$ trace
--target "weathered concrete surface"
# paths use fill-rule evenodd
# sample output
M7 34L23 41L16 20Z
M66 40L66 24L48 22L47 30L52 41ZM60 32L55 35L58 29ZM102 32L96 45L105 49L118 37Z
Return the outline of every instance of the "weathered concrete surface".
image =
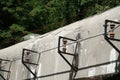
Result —
M69 70L71 69L68 64L64 61L58 53L57 50L57 48L49 51L46 51L46 50L57 47L58 45L58 37L61 36L67 37L69 38L76 39L77 35L79 34L81 35L81 39L83 39L94 36L99 34L104 33L104 28L103 26L106 19L115 20L120 20L120 7L116 7L116 8L110 10L103 13L99 15L96 15L80 21L78 21L69 25L63 27L56 30L43 35L33 39L23 42L7 48L0 50L0 58L8 59L13 60L17 60L12 62L11 73L10 80L22 80L26 78L27 72L26 68L22 65L21 61L22 49L25 48L32 50L37 51L41 53L41 55L38 68L38 72L37 76L47 75L48 74L60 72L64 71ZM103 35L90 39L86 40L80 42L79 51L79 68L85 67L87 66L101 63L114 60L116 59L118 54L105 40ZM115 72L114 67L115 69L115 64L110 64L103 66L90 68L85 70L78 71L76 77L76 78L85 77L96 75L111 73ZM39 79L40 80L68 80L69 78L69 73L67 73L65 74L52 76ZM69 51L74 52L75 48L75 44L72 44L68 50ZM64 55L71 63L72 61L72 57ZM115 42L115 43L120 49L120 46L118 42ZM120 29L118 30L117 30L116 34L119 34L120 30ZM45 51L47 52L42 52Z
M116 74L112 73L114 74L108 74L95 76L89 77L84 78L86 77L82 78L74 79L75 80L119 80L120 79L120 75L119 77L120 73L114 73Z

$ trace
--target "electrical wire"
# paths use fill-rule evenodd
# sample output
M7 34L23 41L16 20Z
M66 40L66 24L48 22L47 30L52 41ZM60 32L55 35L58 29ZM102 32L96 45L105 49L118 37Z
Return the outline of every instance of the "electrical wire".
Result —
M110 61L102 63L97 64L84 67L78 68L78 71L84 70L90 68L102 66L111 64L112 63L120 62L117 60L112 60L114 61ZM73 70L65 70L67 71L63 71L50 74L38 76L37 78L44 78L53 76L58 75L65 74L71 72ZM27 78L29 79L24 79L27 80L32 80L36 78Z
M65 45L70 45L75 43L84 41L94 38L104 35L104 33L100 33L102 34L98 34L94 36L88 37L83 39L79 39L73 42L67 44ZM34 51L37 52L31 55L39 54L42 54L46 52L50 52L49 51L57 49L59 47L55 47L50 49L48 49L40 52ZM22 59L20 56L19 58L17 58L13 60L11 60L8 62L6 64L10 62L12 62ZM116 26L116 27L111 30L113 30L117 29L120 25ZM106 32L109 33L111 31ZM60 47L62 47L61 45Z
M91 37L88 37L83 39L79 39L71 43L69 43L65 45L71 45L71 44L77 43L77 42L82 42L83 41L91 39L96 37L98 37L105 34L104 33L98 34L99 35L91 36ZM49 51L57 49L58 47L54 47L55 48L48 49L40 52L35 51L37 54L41 54L42 53L42 54ZM9 63L9 62L13 62L21 59L21 57L15 59L17 59L11 60L5 64ZM60 73L61 74L62 73L72 72L70 70L63 72ZM46 77L51 75L41 76L38 78ZM117 27L113 28L113 30L117 29L120 25L118 25ZM110 31L106 32L109 33ZM53 75L56 75L56 74L53 74ZM60 46L61 48L62 46ZM33 53L32 55L34 55ZM6 65L3 65L6 66ZM81 69L78 69L81 70ZM83 68L84 69L84 68ZM58 73L59 74L59 73ZM52 76L52 75L51 76Z
M94 36L88 37L83 39L79 39L73 42L67 44L65 45L70 45L75 43L80 42L94 38L98 37L102 35L104 35L104 33L100 33L102 34L98 34ZM50 49L48 49L40 52L34 51L37 52L31 55L40 54L42 53L42 54L49 51L53 50L58 48L59 47L55 47ZM22 58L20 57L21 58L17 58L13 60L10 61L12 62L16 61ZM117 29L120 25L118 25L118 26L112 29L113 30ZM106 32L109 33L111 31ZM61 45L60 47L62 47Z
M104 33L100 33L102 34L98 34L94 36L88 37L83 39L79 39L73 42L67 44L65 45L70 45L75 43L80 42L94 38L104 35ZM48 49L40 52L36 52L36 53L30 55L41 54L42 52L42 54L46 52L50 52L49 51L57 49L59 47L53 47L55 48ZM118 25L118 26L112 29L113 30L117 29L120 25ZM106 32L109 33L111 31ZM20 59L22 58L17 58ZM60 47L62 47L61 45ZM17 60L17 59L16 58L16 60Z

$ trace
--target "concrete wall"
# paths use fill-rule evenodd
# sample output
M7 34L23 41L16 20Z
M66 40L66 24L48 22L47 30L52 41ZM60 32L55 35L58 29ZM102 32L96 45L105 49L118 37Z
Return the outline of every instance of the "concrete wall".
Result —
M0 50L0 58L8 59L14 61L12 62L11 71L10 80L22 80L26 79L26 76L28 73L27 69L25 68L21 62L22 49L24 48L40 52L39 54L41 54L40 58L39 65L37 68L38 71L37 76L47 75L48 74L60 72L72 69L70 67L57 52L58 41L58 37L61 36L62 36L74 39L76 39L79 33L82 40L83 39L104 33L104 28L103 26L106 19L115 20L120 20L120 7L116 7L116 8L110 10L98 15L93 16L88 18L71 24L64 27L48 33L33 39L23 42L20 43L10 47ZM105 40L103 35L97 37L85 40L80 42L79 51L79 68L82 68L88 66L106 62L109 61L111 61L117 59L118 54ZM83 70L77 72L76 78L85 77L103 74L111 73L115 72L115 64L111 64L107 65L98 67L95 67ZM56 75L48 77L40 78L37 80L69 80L69 74L71 73L65 73L67 74ZM73 44L68 47L69 48L68 51L73 52L75 51L75 44ZM65 56L71 63L73 58L71 56L65 55ZM113 42L119 47L120 47L119 43L117 42ZM119 34L120 30L120 29L116 31L116 34ZM47 51L45 51L50 49L53 48L53 50ZM31 56L35 56L37 55L33 55Z

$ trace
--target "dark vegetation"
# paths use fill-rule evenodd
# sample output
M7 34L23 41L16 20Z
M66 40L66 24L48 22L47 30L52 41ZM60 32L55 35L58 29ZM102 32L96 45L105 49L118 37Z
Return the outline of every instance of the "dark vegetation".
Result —
M27 34L32 33L44 34L45 33L63 26L71 23L82 19L92 15L98 14L104 11L114 7L120 4L120 0L0 0L0 49L3 48L4 48L19 42L22 41L22 37Z

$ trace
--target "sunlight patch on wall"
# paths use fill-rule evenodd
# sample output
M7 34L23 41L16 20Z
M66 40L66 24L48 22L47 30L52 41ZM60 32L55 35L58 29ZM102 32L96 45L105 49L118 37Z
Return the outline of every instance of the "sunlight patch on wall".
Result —
M116 50L113 48L112 50L111 48L109 61L111 61L116 60L117 56L116 58ZM107 68L107 73L115 72L115 63L112 63L108 65Z

